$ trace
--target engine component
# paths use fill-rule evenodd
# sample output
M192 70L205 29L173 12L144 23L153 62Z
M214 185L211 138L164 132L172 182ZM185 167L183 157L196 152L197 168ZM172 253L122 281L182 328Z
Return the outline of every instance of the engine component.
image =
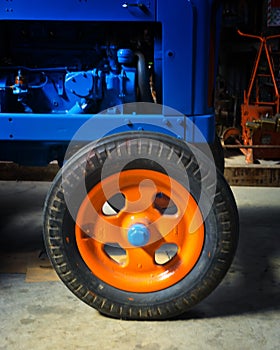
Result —
M112 46L109 51L109 55L103 57L96 67L89 70L79 71L56 67L55 69L49 68L35 69L24 67L14 67L17 71L14 80L14 84L1 84L2 90L6 91L1 101L2 108L11 112L46 113L66 113L70 114L91 113L96 113L120 104L138 101L152 101L152 97L149 84L149 77L146 66L144 55L138 52L135 54L131 49L121 49L117 50ZM9 81L10 77L6 77L5 81Z

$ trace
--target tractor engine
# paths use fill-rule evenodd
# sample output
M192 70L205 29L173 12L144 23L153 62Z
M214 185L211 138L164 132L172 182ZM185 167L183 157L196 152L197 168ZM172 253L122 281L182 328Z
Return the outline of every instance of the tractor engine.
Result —
M0 100L2 113L63 113L68 114L97 113L125 103L140 101L153 102L150 86L150 74L144 54L138 50L139 41L128 38L126 47L121 47L115 44L109 43L110 38L104 36L104 43L93 43L88 41L82 42L74 42L72 47L65 48L65 43L69 42L67 26L59 26L60 33L56 33L49 23L46 29L29 22L28 28L22 29L22 23L16 23L19 27L19 33L18 38L10 38L14 46L11 51L13 57L3 57L0 70ZM83 45L84 57L75 57L75 51ZM35 41L24 44L24 36L37 36ZM82 36L91 29L84 26L82 31ZM52 48L56 53L50 52L49 44L51 40ZM122 113L114 108L111 113ZM133 48L131 42L138 42ZM39 28L39 34L34 32ZM81 33L75 33L75 36L81 35Z

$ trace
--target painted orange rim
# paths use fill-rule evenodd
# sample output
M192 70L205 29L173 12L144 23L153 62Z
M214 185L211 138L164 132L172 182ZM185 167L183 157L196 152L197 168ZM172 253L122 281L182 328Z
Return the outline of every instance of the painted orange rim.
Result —
M202 215L194 198L180 183L164 174L152 170L140 169L121 171L104 179L91 189L79 208L76 220L75 230L77 245L82 258L88 267L99 279L112 286L121 290L142 293L158 291L169 287L177 283L191 271L200 257L204 242L204 227ZM141 246L134 246L128 238L128 230L138 224L145 228L149 235L149 241ZM120 203L117 208L110 206L110 212L106 211L104 204L110 204L110 198L115 198L118 194Z

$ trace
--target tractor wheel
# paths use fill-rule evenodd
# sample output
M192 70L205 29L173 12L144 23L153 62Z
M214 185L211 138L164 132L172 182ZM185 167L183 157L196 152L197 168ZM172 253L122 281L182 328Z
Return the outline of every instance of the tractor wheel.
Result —
M221 174L204 155L196 152L184 142L168 136L145 132L133 132L109 136L83 148L67 162L55 179L46 200L44 214L44 237L47 250L54 267L61 279L76 296L105 315L117 318L140 320L167 319L181 314L206 297L220 282L231 264L236 248L238 236L238 217L234 199L228 185Z

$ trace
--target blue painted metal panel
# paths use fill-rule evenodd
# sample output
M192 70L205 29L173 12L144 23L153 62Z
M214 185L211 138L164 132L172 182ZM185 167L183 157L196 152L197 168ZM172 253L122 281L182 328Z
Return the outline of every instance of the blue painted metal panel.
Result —
M212 68L215 72L215 66L217 65L217 57L214 57L215 62L211 62L211 48L213 37L211 37L213 28L212 25L214 24L213 17L219 10L219 2L214 0L211 1L207 0L196 0L195 2L195 24L194 39L196 44L194 50L195 59L193 92L194 100L193 114L201 114L210 113L212 110L213 99L209 107L208 92L213 90L213 86L209 86L209 74L216 74L210 71ZM214 80L211 85L214 85ZM213 66L210 64L213 63Z
M193 34L194 30L194 10L191 2L183 0L177 0L176 5L162 1L158 1L157 12L157 20L162 23L162 50L161 54L162 66L162 102L163 104L174 108L185 114L192 114L193 108L193 73L195 56L194 55L194 38Z
M162 103L177 109L182 113L187 114L197 114L202 115L211 113L213 110L208 100L209 88L212 92L212 86L209 86L209 74L213 74L209 69L215 69L215 65L210 68L210 54L212 17L217 11L219 2L212 0L195 0L191 1L177 0L175 7L166 2L158 2L157 11L157 20L162 22L162 86L163 92Z
M98 115L94 116L83 114L74 115L56 114L35 114L31 115L23 114L2 114L0 118L0 140L19 141L70 141L75 135L79 141L92 141L114 132L123 131L133 131L146 130L176 135L176 137L185 138L185 117L180 116L166 117L162 115L123 115L119 116L113 115Z
M126 115L116 116L98 115L94 116L84 115L67 115L63 114L51 115L38 115L14 114L11 118L11 114L2 114L0 120L0 140L19 141L69 141L76 135L80 141L88 140L92 141L108 134L116 133L122 131L137 131L142 130L159 132L175 136L183 139L189 142L205 142L205 136L207 141L213 142L215 131L214 115L194 116L186 117L179 115L170 116L156 115Z
M188 142L201 143L205 143L206 140L209 143L213 143L215 139L215 131L216 133L215 124L215 115L213 114L208 114L210 115L206 115L192 116L186 119L187 121L187 130L193 129L193 133L190 137L190 132L186 132L186 141ZM188 127L189 124L189 129Z
M58 20L65 21L69 20L88 21L148 21L155 20L155 0L144 0L140 3L144 5L144 7L132 6L126 6L126 4L131 5L137 5L138 1L134 0L127 1L123 0L108 0L104 1L84 0L69 0L65 1L49 0L45 1L31 0L15 0L11 1L1 0L0 5L0 20Z

